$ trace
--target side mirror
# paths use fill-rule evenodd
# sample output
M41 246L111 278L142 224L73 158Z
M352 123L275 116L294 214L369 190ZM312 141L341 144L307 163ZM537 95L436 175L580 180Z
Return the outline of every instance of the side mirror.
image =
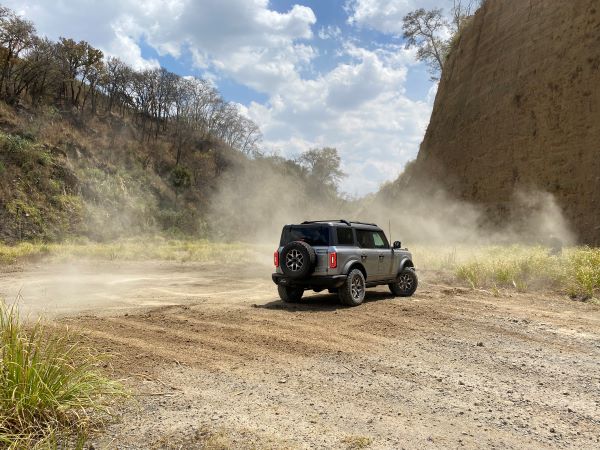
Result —
M393 248L396 249L401 249L402 247L401 242L399 241L395 241L393 244Z

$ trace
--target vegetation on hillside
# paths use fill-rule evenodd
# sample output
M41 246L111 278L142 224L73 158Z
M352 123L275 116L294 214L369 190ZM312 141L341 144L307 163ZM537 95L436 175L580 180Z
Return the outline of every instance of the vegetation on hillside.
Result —
M236 105L226 102L209 81L190 77L182 77L161 68L136 71L120 60L104 55L87 42L63 38L56 42L37 36L33 24L6 8L0 6L0 239L9 242L28 240L58 241L71 236L84 236L97 241L144 234L165 233L179 236L230 237L248 224L248 215L253 215L255 229L270 223L272 216L290 208L301 211L318 194L323 208L340 202L337 190L340 161L336 149L316 149L296 160L261 154L259 147L261 136L258 126L240 113ZM285 204L275 200L283 198L290 200ZM260 199L273 195L267 202Z

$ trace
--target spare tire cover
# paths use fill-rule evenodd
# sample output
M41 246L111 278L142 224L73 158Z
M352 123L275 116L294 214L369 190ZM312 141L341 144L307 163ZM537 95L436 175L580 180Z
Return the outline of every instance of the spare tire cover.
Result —
M281 269L284 274L291 278L298 279L304 278L308 276L314 271L316 260L316 254L313 248L305 242L299 241L294 241L287 244L283 249L281 253Z

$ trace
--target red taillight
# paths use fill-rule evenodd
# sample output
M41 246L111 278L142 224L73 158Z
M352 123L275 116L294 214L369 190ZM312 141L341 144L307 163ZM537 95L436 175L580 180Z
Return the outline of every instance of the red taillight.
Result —
M329 266L332 270L333 269L337 267L337 253L335 252L333 252L329 254Z
M274 253L274 263L275 267L279 267L279 253L277 249Z

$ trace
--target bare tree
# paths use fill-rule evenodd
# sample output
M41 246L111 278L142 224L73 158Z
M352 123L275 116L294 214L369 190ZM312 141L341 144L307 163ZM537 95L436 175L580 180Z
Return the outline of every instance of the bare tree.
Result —
M440 37L447 27L447 23L442 14L442 9L435 9L428 11L422 8L420 8L406 15L403 22L403 35L406 41L405 48L417 47L417 59L428 64L432 79L438 79L443 67L444 62L447 51L447 41Z
M421 8L411 12L403 18L403 36L406 42L405 48L417 48L417 59L424 62L428 65L432 80L438 80L454 38L468 18L472 16L481 5L482 0L453 0L450 20L446 19L442 9L425 10Z
M260 129L258 125L252 121L246 118L242 118L243 133L244 135L242 142L239 148L242 153L249 155L256 156L259 152L258 145L262 139L262 134Z
M467 19L472 16L481 6L483 0L453 0L453 5L451 11L452 16L450 26L451 24L451 30L453 34L458 32L461 28Z

